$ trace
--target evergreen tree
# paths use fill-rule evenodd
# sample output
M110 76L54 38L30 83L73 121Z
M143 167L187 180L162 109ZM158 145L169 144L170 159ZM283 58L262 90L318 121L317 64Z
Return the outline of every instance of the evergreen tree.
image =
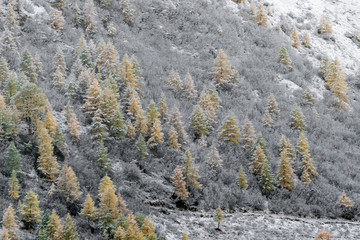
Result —
M291 37L292 42L293 40L293 47L297 48L297 50L300 46L299 38L298 36L296 27L294 26L292 30Z
M8 207L5 212L2 220L3 226L3 228L7 229L9 235L9 239L18 239L18 234L19 228L15 212L11 204Z
M134 139L136 134L135 129L130 119L129 118L126 122L127 128L127 133L129 137L129 138L133 140Z
M53 209L50 218L47 228L47 231L49 235L49 238L53 240L59 240L64 238L60 238L63 236L63 228L59 217L57 214L55 209Z
M331 91L334 93L334 105L340 109L345 110L346 108L345 104L343 103L348 103L349 101L346 95L348 89L347 86L344 75L343 76L342 70L340 64L336 59L334 63L336 75L335 82L331 85L330 86Z
M265 110L265 112L263 122L264 126L269 127L271 127L272 126L274 121L273 120L271 117L271 115L268 110Z
M103 118L106 121L104 122L109 122L116 111L120 110L120 107L118 99L118 95L114 94L114 91L108 87L105 87L105 88L101 93L99 104L99 109L101 110Z
M72 112L69 126L70 130L70 133L73 138L73 142L76 146L77 145L80 139L79 126L79 122L78 124L77 118L74 112L73 114Z
M293 145L291 143L289 139L288 138L286 146L287 154L287 155L290 160L295 159L296 155L295 157L295 149Z
M176 131L177 131L179 143L183 146L187 143L188 139L187 140L187 135L185 131L183 126L183 122L181 120L181 116L178 108L176 107L174 107L170 120L170 124L175 127Z
M7 64L7 63L4 57L2 56L0 60L0 86L2 86L7 82L9 75L9 70Z
M308 89L306 90L305 99L309 104L314 105L315 103L315 101L310 90Z
M44 126L48 131L50 136L53 138L55 137L56 129L57 131L57 126L54 118L52 114L51 115L51 111L48 111L44 121Z
M233 86L235 82L233 80L234 73L232 70L226 55L221 48L217 57L215 68L213 69L214 73L214 78L217 85L223 87L229 87Z
M170 78L169 76L168 84L176 90L179 91L181 91L182 87L182 82L178 72L179 71L175 71L173 68L170 73Z
M186 185L187 186L191 188L198 189L199 189L202 187L198 180L200 178L198 174L198 170L197 168L193 166L193 159L191 155L190 148L188 148L185 154L184 159L184 165L182 171L185 179Z
M147 137L149 128L148 127L148 123L146 118L143 113L142 109L140 109L139 113L136 117L136 120L134 124L135 125L135 129L142 134Z
M221 100L216 89L215 85L211 84L210 85L207 90L207 95L208 95L210 99L210 103L212 107L216 110L220 109L220 104Z
M64 164L62 168L61 172L57 180L57 186L58 190L64 194L66 198L66 201L72 204L73 203L78 200L82 194L80 190L80 186L78 182L77 178L73 169L66 164Z
M35 68L33 64L32 58L28 50L25 50L20 66L21 71L25 74L29 81L33 83L36 83L36 79Z
M63 26L65 21L64 17L62 15L62 11L59 11L55 9L52 9L49 14L50 15L52 19L51 25L55 30L57 32L61 32L63 30Z
M268 21L266 12L265 11L264 6L262 3L258 4L255 17L254 19L257 24L265 28L267 27L267 21Z
M39 202L37 198L37 195L30 188L30 190L27 194L22 204L21 203L21 208L19 209L20 213L20 218L26 223L30 225L33 223L36 223L40 221L40 215Z
M147 120L148 128L152 128L156 119L158 119L159 115L159 113L155 103L153 100L151 100L146 112L146 116Z
M13 171L18 172L22 171L21 170L21 157L13 141L8 148L7 155L5 161L5 169L8 174L12 173Z
M99 82L95 79L91 85L87 92L86 101L84 107L83 107L88 114L94 114L99 108L101 96L102 92L100 86L99 87Z
M346 208L349 208L353 206L352 202L351 202L350 198L347 197L345 193L345 191L343 191L339 199L338 203L341 207L342 206Z
M309 148L307 140L304 134L302 133L300 133L300 135L297 146L297 150L298 154L301 154L299 155L303 156L307 153L309 153Z
M210 152L208 158L208 162L210 166L211 169L217 172L219 172L221 170L222 166L222 161L220 157L220 155L214 144L213 144L210 149Z
M87 35L91 35L95 33L96 29L96 24L95 20L96 14L95 8L93 0L86 0L84 7L85 19L84 18L85 27L85 31Z
M139 88L136 75L135 76L135 72L132 66L132 63L127 54L125 54L121 65L121 79L123 83L126 87L130 87L135 90L139 92Z
M156 240L156 234L154 233L155 229L155 228L151 222L149 218L150 217L146 217L143 224L142 223L141 230L145 238L149 239L153 239L155 238Z
M280 51L280 55L278 61L278 62L283 64L284 65L289 68L291 68L291 65L292 63L290 59L284 44L283 44Z
M294 181L293 178L295 177L294 170L293 170L291 165L292 163L290 159L288 157L286 149L284 149L281 154L281 157L279 165L280 169L278 174L277 176L279 185L282 187L287 189L291 191L294 185Z
M301 132L305 130L306 128L305 118L300 108L297 104L294 104L294 106L291 115L292 122L292 126L296 128L297 130L301 131Z
M262 136L261 132L258 136L256 141L254 145L253 144L253 148L252 152L255 152L258 145L260 145L261 148L266 157L268 156L267 150L266 147L266 143L263 137Z
M221 210L220 206L219 205L216 211L216 213L214 217L215 222L219 223L218 224L218 227L216 228L220 229L220 224L222 220L223 222L224 218L224 217Z
M108 136L107 127L103 122L102 117L101 119L102 114L99 108L95 113L94 117L92 119L92 123L90 131L91 138L96 141L99 142L104 140L107 139Z
M9 183L9 194L12 199L15 200L19 198L19 184L18 179L17 179L15 170L13 170L11 176Z
M310 39L310 37L308 33L305 33L303 41L304 46L307 48L311 48Z
M258 144L254 153L253 154L252 161L253 159L251 166L252 169L255 174L260 174L264 163L267 159L262 149L260 144Z
M99 194L100 198L100 202L99 217L102 231L107 234L109 235L114 230L115 220L117 218L119 214L117 206L118 204L116 196L114 187L112 186L112 182L108 176L106 176L101 180L100 187L100 192Z
M306 185L307 187L310 183L312 178L314 178L317 174L316 170L313 164L313 162L310 156L310 153L308 152L307 151L303 157L303 160L301 164L302 174L301 179Z
M167 107L167 106L164 93L162 91L161 96L161 98L159 104L158 102L159 108L159 115L163 122L167 121L168 120Z
M241 167L239 172L238 174L237 183L241 188L243 191L247 189L248 186L246 177L245 173L243 169L243 167Z
M187 97L189 100L193 100L196 96L196 92L193 80L190 74L191 73L187 73L185 79L185 91L187 95Z
M285 136L283 134L281 138L278 147L279 145L279 151L281 152L285 149L287 149L287 140Z
M94 203L90 195L91 194L88 194L84 203L83 208L80 214L82 217L87 219L91 221L95 221L97 218L97 208L96 208Z
M138 115L142 114L142 109L139 96L136 91L132 91L132 93L130 97L130 99L127 110L127 113L130 118L131 119L133 120L137 118Z
M209 134L209 131L207 123L206 117L203 110L200 105L196 105L194 110L192 114L192 118L191 125L195 132L195 134L197 137L198 138L204 135L206 135L205 136Z
M186 233L183 233L183 236L181 240L189 240L189 238Z
M238 126L238 124L233 113L231 112L230 112L222 127L218 130L219 132L219 138L224 140L229 141L235 145L237 145L240 138L240 132Z
M122 0L121 3L122 15L125 23L130 24L132 21L134 17L134 13L135 11L129 3L128 0Z
M11 72L9 75L7 82L5 84L4 91L6 102L8 102L9 104L10 101L16 94L20 89L20 86L17 80L17 76L15 72Z
M178 150L182 147L181 146L178 141L178 137L177 132L173 125L171 125L169 131L169 143L170 147L172 147L174 149Z
M114 139L120 139L125 138L125 137L127 133L127 128L126 128L123 115L119 107L119 109L116 110L111 118L110 123L110 130L111 134L116 138Z
M97 163L100 167L102 170L107 171L111 169L111 161L108 157L108 153L107 149L104 145L103 141L101 140L100 139L97 153Z
M50 219L50 215L48 211L49 210L45 210L44 214L43 214L40 222L37 228L36 235L38 240L50 240L48 231L47 230Z
M173 175L171 179L172 180L172 184L175 188L175 193L182 201L186 201L188 197L188 193L186 189L186 184L184 176L183 176L181 168L178 166L177 166L174 171Z
M53 61L54 61L54 71L57 71L59 68L59 72L60 70L62 74L64 77L66 74L66 70L67 68L64 55L62 50L59 48L58 48Z
M147 143L149 146L149 148L153 148L159 144L163 142L163 138L162 127L159 119L156 119L152 128L151 129L151 135Z
M244 145L243 147L247 149L251 149L253 146L255 142L256 138L255 131L251 121L247 118L246 117L245 122L240 134L240 139L243 141Z
M261 184L263 192L267 195L271 193L275 187L274 187L273 183L274 181L271 169L267 159L266 159L262 167L261 174Z
M138 156L142 163L144 163L145 162L148 155L146 144L144 138L142 134L140 134L137 141L136 146L136 151Z
M69 213L68 213L66 217L65 224L64 223L63 238L65 240L78 240L79 238L79 236L77 232L76 227Z

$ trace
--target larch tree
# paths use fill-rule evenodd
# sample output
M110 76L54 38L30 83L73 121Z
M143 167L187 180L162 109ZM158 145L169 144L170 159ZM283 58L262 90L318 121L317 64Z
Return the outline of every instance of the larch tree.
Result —
M55 208L54 210L53 208L47 228L47 231L49 235L49 238L54 240L58 240L63 239L60 237L63 237L63 228L61 223L60 218L56 212Z
M346 196L345 191L343 191L339 198L338 204L341 206L346 207L344 208L349 208L353 206L353 205L349 197Z
M233 113L231 112L230 112L227 117L222 127L218 130L220 139L224 139L226 141L230 141L232 144L237 145L240 138L240 132L237 121Z
M95 113L93 118L92 119L92 123L90 127L90 132L91 138L95 141L99 142L104 140L108 138L108 131L107 127L104 123L102 118L102 114L100 109L98 109Z
M178 166L177 166L174 171L173 175L171 179L172 180L172 184L175 188L175 193L182 201L186 201L188 197L188 193L186 188L186 184L184 176L183 176L181 168Z
M99 82L95 79L88 90L85 103L83 107L87 114L94 114L99 108L102 91L99 85Z
M2 234L0 235L0 239L3 240L11 240L11 238L7 229L8 228L3 227Z
M105 87L101 93L99 103L99 109L101 110L103 119L105 120L105 122L109 123L115 112L120 110L119 99L118 101L119 97L117 93L116 95L113 90L108 87Z
M216 228L220 229L220 224L224 219L224 217L221 210L220 206L219 205L216 211L216 213L214 217L215 222L219 223L218 224L218 227Z
M311 91L309 90L311 89L307 89L305 95L305 99L309 104L313 105L315 104L315 100L314 99Z
M308 33L305 33L303 39L303 43L305 47L310 49L311 48L310 37Z
M97 212L97 208L96 208L94 203L90 195L91 194L88 194L85 201L83 205L83 208L80 214L82 217L86 219L91 221L95 221L96 220L98 215Z
M14 72L10 72L9 75L8 79L5 83L4 90L4 94L6 102L9 103L13 98L19 91L20 89L20 85L17 79L17 74Z
M295 159L296 155L295 157L295 149L293 145L291 143L289 139L287 139L286 149L287 151L287 155L290 160L291 160Z
M190 240L187 234L184 232L182 237L181 240Z
M7 174L11 174L14 170L16 173L21 171L21 157L19 152L16 147L14 142L11 142L11 143L8 148L7 154L5 160L5 169L7 173Z
M297 104L294 104L293 111L292 109L291 116L291 123L293 127L302 132L303 131L307 128L306 127L305 118L300 108Z
M9 183L9 195L11 198L11 199L15 200L19 198L19 184L18 180L16 176L16 173L13 169Z
M164 93L162 91L160 100L158 104L159 108L159 115L162 121L165 122L168 120L168 116L167 112L168 110Z
M307 140L304 134L302 133L300 133L300 136L298 140L297 149L297 153L301 155L302 157L308 152L309 154L309 148Z
M45 128L41 122L37 123L38 141L39 154L38 161L38 168L44 175L46 180L52 182L56 180L56 179L55 175L59 172L59 167L56 159L53 153L53 149L52 142L47 129Z
M330 240L335 238L330 234L331 233L325 231L321 229L319 234L318 235L315 240Z
M130 119L127 119L126 123L127 129L127 134L128 136L132 141L135 137L136 133L135 128L132 123Z
M35 83L36 83L36 76L35 69L32 58L28 50L25 50L22 60L20 64L20 70L23 72L30 82Z
M219 172L221 170L222 166L222 160L218 151L214 144L213 144L210 149L210 151L208 157L208 164L209 164L211 169L217 172Z
M285 136L283 134L280 140L279 145L278 143L280 153L285 149L287 149L287 140Z
M149 218L150 217L146 217L144 222L142 226L141 225L141 230L145 238L149 239L153 239L155 238L156 240L155 228L151 222Z
M135 120L139 114L144 114L142 113L143 111L141 105L140 99L138 94L136 91L132 91L128 105L127 109L127 113L130 119Z
M172 125L171 124L169 131L169 143L170 147L176 150L179 150L181 147L181 145L179 144L177 131L176 130L174 126Z
M63 239L66 240L78 240L79 238L79 233L78 235L76 227L69 213L67 213L67 214L63 230Z
M2 55L0 62L0 86L3 86L6 82L8 80L9 74L9 70L7 64L7 62L3 56Z
M148 136L150 129L150 135L151 133L151 129L148 128L148 125L147 118L145 117L143 112L141 108L137 116L136 117L135 123L134 123L136 131L140 132L144 136Z
M97 14L96 15L95 6L93 0L86 0L84 7L84 13L85 17L84 21L85 25L85 31L87 35L91 35L95 33L96 29L96 25L95 18Z
M140 133L136 143L136 151L137 155L139 158L142 164L145 162L148 155L148 152L146 143L144 138L142 134Z
M243 147L246 149L251 149L253 146L255 142L256 138L255 131L252 122L247 118L246 118L242 129L240 135L240 140L242 140L244 145Z
M293 47L294 47L298 49L300 47L300 43L296 27L294 26L292 30L291 37L292 42L293 40Z
M109 171L111 168L111 161L108 156L108 150L105 146L102 140L101 139L98 143L98 148L96 154L97 159L96 162L99 167L103 170L105 171Z
M152 100L151 100L146 111L146 119L148 126L148 128L152 128L156 120L159 119L159 115L158 108L156 106L155 102Z
M128 1L129 0L122 0L121 2L121 6L123 19L125 23L130 24L133 20L135 11L132 7Z
M106 186L107 185L103 186L105 187L100 195L100 201L99 218L101 227L100 227L104 234L110 234L114 230L115 220L118 218L119 214L117 206L118 204L114 188L111 186Z
M52 111L48 111L45 118L44 123L44 127L48 130L49 134L52 138L54 138L57 128L57 126L54 118L51 112Z
M159 119L156 119L152 128L151 129L151 134L149 139L147 142L149 148L153 148L164 141L163 138L162 128L161 123Z
M253 152L251 167L252 171L256 174L261 174L261 171L264 163L267 159L260 145L261 144L258 144L254 153Z
M58 68L60 70L63 76L65 76L67 68L63 51L59 48L58 48L53 60L54 62L54 70L55 72Z
M66 7L66 0L55 0L53 3L53 4L57 9L62 10Z
M124 139L127 133L127 128L125 124L123 115L120 107L114 112L114 113L110 120L110 131L113 137L114 135L115 139Z
M279 167L280 168L277 176L278 182L280 186L287 189L291 191L293 189L294 185L294 178L295 176L294 171L291 165L292 165L292 162L288 157L286 149L282 151L280 160Z
M189 100L193 100L196 96L196 92L193 80L191 75L189 74L191 73L187 73L185 77L185 91L187 95L187 97Z
M263 125L267 127L271 127L273 125L274 121L271 116L271 115L268 110L265 110L265 112L263 120Z
M283 44L280 51L280 55L278 59L278 62L289 68L293 67L291 65L292 63L286 49L284 44Z
M73 138L73 142L76 146L77 145L80 139L79 124L77 120L76 114L74 113L72 113L71 116L69 126L70 133Z
M8 239L18 239L19 226L18 223L15 212L12 206L12 204L10 204L8 208L6 210L3 216L2 223L3 223L3 227L7 229L10 238Z
M184 165L182 171L185 179L186 185L187 186L191 188L198 189L199 189L202 187L200 183L198 181L200 177L199 178L198 170L197 168L193 166L193 158L191 155L190 148L188 148L185 154L184 159Z
M243 169L243 167L241 167L239 172L238 174L237 183L241 188L243 191L247 189L248 186L246 177L245 173Z
M320 24L318 30L318 32L322 34L326 34L330 35L332 32L332 28L330 20L325 14L323 14L320 20Z
M302 160L301 166L302 172L301 181L305 183L307 187L309 185L313 177L314 178L317 174L316 170L315 168L311 157L309 152L307 151L303 157Z
M269 164L268 160L266 159L262 167L261 174L261 185L263 192L267 195L269 195L274 189L275 188L273 184L274 180L270 165Z
M51 25L55 30L57 32L61 32L63 30L63 26L65 21L64 17L62 15L62 11L57 10L52 8L49 14L51 17L51 21L52 19Z
M121 79L124 86L129 87L137 91L139 91L139 88L136 75L134 69L133 69L131 60L129 58L128 54L125 54L121 65Z
M125 216L125 215L129 213L129 211L127 207L127 205L123 199L119 191L117 195L118 207L119 213Z
M323 79L326 79L327 75L329 71L329 69L331 62L328 57L327 55L323 55L322 58L322 59L319 71L320 71L320 75L321 75Z
M234 73L231 67L230 62L227 58L226 54L224 53L222 49L220 49L219 53L216 59L215 66L213 70L213 71L215 82L218 86L227 88L232 86L235 84L234 79Z
M179 143L183 146L187 143L188 139L186 132L183 126L183 122L181 120L181 115L179 109L176 107L174 107L172 113L170 120L170 124L175 127L176 131L177 131Z
M258 4L255 17L254 16L254 21L259 25L265 28L267 27L268 18L264 8L264 6L261 2L260 4Z
M204 112L200 105L196 105L194 110L192 114L191 121L191 126L193 129L195 133L196 138L200 138L205 135L205 136L209 134L209 128L208 126L206 117Z
M346 103L350 102L349 101L346 95L348 89L347 86L344 75L343 74L342 69L338 60L336 59L333 64L333 68L331 63L329 73L326 79L326 81L331 91L333 92L334 96L334 105L340 109L345 110L346 108L345 102ZM332 76L331 75L335 76L333 84L329 81L328 80L328 76Z
M126 239L126 232L124 232L124 231L120 225L119 225L116 230L114 236L114 240L122 240Z
M20 213L20 218L25 222L27 226L31 226L31 225L40 221L40 215L39 202L36 194L34 193L32 189L30 189L26 196L21 205L21 208L19 209Z
M173 88L178 91L181 91L182 87L183 84L178 72L173 69L170 72L170 76L168 80L168 84Z
M62 73L62 70L58 67L54 74L53 80L53 84L55 87L59 89L63 89L64 87L64 77Z
M66 164L64 164L57 180L57 189L61 192L63 193L66 198L66 201L71 204L75 202L79 199L82 194L80 190L80 186L74 171L73 170L73 169Z

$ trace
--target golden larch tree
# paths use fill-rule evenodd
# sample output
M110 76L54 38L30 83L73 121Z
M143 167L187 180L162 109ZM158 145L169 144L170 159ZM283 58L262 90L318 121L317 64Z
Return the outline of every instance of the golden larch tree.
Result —
M289 68L291 68L291 65L292 63L286 49L284 44L283 44L280 51L280 55L278 61L280 63L284 65Z
M159 103L158 102L159 108L159 115L163 122L167 121L168 120L167 107L165 96L163 92L162 91L161 96Z
M302 158L303 159L301 164L302 174L301 179L306 185L307 187L310 183L312 178L314 178L317 174L316 170L313 163L312 159L310 156L310 152L309 154L308 150Z
M268 97L267 106L266 104L266 109L269 113L278 115L280 111L278 107L278 105L275 98L273 94L272 94Z
M168 82L169 85L178 91L180 91L182 88L182 81L177 70L176 72L173 68L170 73L170 76Z
M186 132L183 126L183 122L181 120L181 115L179 109L176 107L174 107L172 113L170 120L170 125L174 126L177 132L178 136L179 143L183 146L182 147L187 143L188 139Z
M184 165L182 171L185 179L186 185L187 186L191 188L198 189L199 189L202 187L200 183L198 181L200 177L198 173L198 168L194 167L193 164L193 158L190 151L190 148L188 148L185 154L184 159Z
M280 158L279 168L280 168L277 176L278 182L280 186L287 189L291 191L293 189L294 185L294 179L295 175L291 165L292 163L292 161L288 158L287 151L288 150L284 149L281 154L281 160Z
M63 30L63 26L65 21L64 17L62 15L62 11L56 10L57 9L53 9L50 11L50 15L52 19L51 27L52 26L57 32L61 32Z
M301 131L301 132L305 130L306 128L305 118L300 108L297 104L294 104L293 109L291 113L291 121L292 126L296 128L297 130Z
M56 211L57 210L53 209L51 214L50 219L47 226L47 230L50 239L58 240L62 239L63 228L61 224L60 218L56 212Z
M254 145L256 138L255 131L252 122L247 118L246 118L242 129L240 135L241 136L240 138L243 142L244 146L243 147L247 149L251 149Z
M29 224L34 223L36 223L40 221L40 214L39 203L37 196L33 191L34 190L30 189L22 203L20 208L19 209L20 214L20 218L25 222Z
M99 83L95 78L94 80L87 92L86 99L85 103L83 107L87 114L94 114L97 109L99 108L101 93L102 92L100 86L99 87Z
M174 149L178 150L182 147L181 146L178 141L178 135L176 130L174 126L172 125L171 124L169 131L169 143L170 147L172 147Z
M9 183L9 196L14 200L18 199L19 197L19 184L18 179L17 179L15 170L13 170L11 176Z
M88 194L85 201L83 205L83 208L80 214L82 217L92 221L95 221L97 218L97 208L96 208L94 203L90 195L91 194Z
M320 33L325 34L323 33L330 34L332 33L332 28L330 20L325 14L323 14L320 20L320 22L319 29L318 29Z
M255 22L259 25L265 28L267 27L267 21L268 23L267 15L265 11L264 6L261 2L260 4L258 4L255 17L254 18Z
M344 208L349 208L353 206L353 205L349 197L346 196L345 191L343 191L339 198L338 204L341 206L346 207Z
M258 144L254 153L253 154L251 166L252 171L256 174L260 174L264 163L266 160L267 159L260 145L261 144Z
M234 73L233 72L231 68L230 62L227 58L226 54L224 53L222 49L220 49L219 53L216 60L214 69L213 70L214 74L214 78L217 85L224 87L228 87L228 86L232 85L232 78Z
M148 216L145 219L145 220L142 226L141 225L141 230L144 236L145 237L149 239L151 239L156 238L156 234L154 233L155 229L155 228L151 222Z
M77 145L80 139L79 126L79 122L78 124L77 118L75 114L76 113L72 113L70 121L69 126L70 133L73 138L73 142L76 146Z
M57 180L57 186L58 190L64 194L66 198L66 202L73 203L78 200L82 194L80 190L80 186L78 182L77 178L73 169L66 164L64 164L62 168L61 172Z
M306 48L311 48L310 39L310 37L308 33L305 33L303 39L303 43Z
M228 141L230 141L232 144L237 145L240 138L240 133L237 121L233 113L231 112L230 112L225 121L222 127L218 130L219 134L219 138Z
M9 239L18 239L19 226L18 223L15 212L12 206L12 204L10 204L8 208L6 210L3 216L2 223L4 228L6 228L10 237Z
M247 189L248 186L246 177L245 173L243 169L243 167L241 167L239 172L238 174L237 183L241 188L243 191Z
M172 180L172 184L175 188L175 193L182 201L186 201L188 197L188 193L186 189L186 184L185 179L183 176L181 168L178 166L177 166L174 171L174 173L171 180Z
M45 118L44 122L44 126L48 131L51 137L54 138L56 132L57 126L57 125L53 116L51 112L52 111L48 111Z
M185 79L185 91L187 95L187 97L189 100L193 100L196 96L196 92L193 80L191 75L189 74L191 73L187 73Z
M159 144L163 142L163 136L161 123L159 119L156 119L152 128L151 129L151 134L149 139L147 142L149 148L153 148Z
M300 47L300 43L296 27L294 26L292 30L291 37L292 42L293 40L293 47L294 47L298 49Z

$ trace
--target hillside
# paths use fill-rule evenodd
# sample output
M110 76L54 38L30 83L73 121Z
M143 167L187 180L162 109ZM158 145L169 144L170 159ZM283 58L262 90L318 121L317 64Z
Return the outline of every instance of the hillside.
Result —
M0 4L1 23L0 106L0 193L0 212L4 214L11 202L19 220L18 236L22 239L39 239L39 226L44 226L44 212L55 209L65 229L67 213L71 215L79 236L66 239L116 239L117 228L122 228L128 239L181 239L182 232L187 232L190 239L220 239L208 219L219 205L226 217L222 224L223 238L248 239L267 239L266 234L261 235L257 223L240 237L245 222L262 219L261 210L267 223L259 223L274 240L290 236L306 239L315 238L322 227L337 238L357 239L355 227L359 219L360 169L357 163L360 158L359 140L360 130L360 19L356 1L333 3L325 0L309 1L284 1L243 4L228 0L132 0L70 0L2 0ZM35 220L26 221L24 207L25 199L31 188L37 196L41 213ZM97 219L87 219L81 212L88 194L99 209ZM292 215L285 222L293 229L302 227L312 230L285 234L281 214ZM156 235L146 235L140 214L152 221ZM19 183L18 198L8 194L16 176ZM298 49L291 38L295 28L300 39ZM351 201L351 208L346 201L338 202L343 192ZM336 221L348 220L341 230L337 229ZM309 49L304 44L305 33L309 36ZM200 228L188 226L198 221L202 222ZM317 218L332 218L324 225ZM129 212L123 210L121 198L125 201ZM253 216L240 211L260 211ZM325 24L325 30L319 27L322 20ZM98 187L102 178L107 184ZM130 238L131 230L139 235ZM324 66L325 55L329 62Z

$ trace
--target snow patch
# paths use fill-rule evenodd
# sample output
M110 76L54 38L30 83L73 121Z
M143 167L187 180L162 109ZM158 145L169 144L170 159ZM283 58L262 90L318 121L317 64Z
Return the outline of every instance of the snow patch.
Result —
M46 11L44 7L42 6L38 6L34 4L31 0L25 0L25 4L27 4L31 6L33 10L33 12L31 13L25 10L24 10L27 15L31 17L36 17L34 16L39 15L46 14Z
M226 1L226 5L225 7L234 13L238 13L239 11L238 4L237 4L231 0L227 0L229 1Z
M289 80L284 79L280 81L280 84L284 84L288 89L289 90L292 92L296 91L294 90L302 89L302 88L293 82Z

